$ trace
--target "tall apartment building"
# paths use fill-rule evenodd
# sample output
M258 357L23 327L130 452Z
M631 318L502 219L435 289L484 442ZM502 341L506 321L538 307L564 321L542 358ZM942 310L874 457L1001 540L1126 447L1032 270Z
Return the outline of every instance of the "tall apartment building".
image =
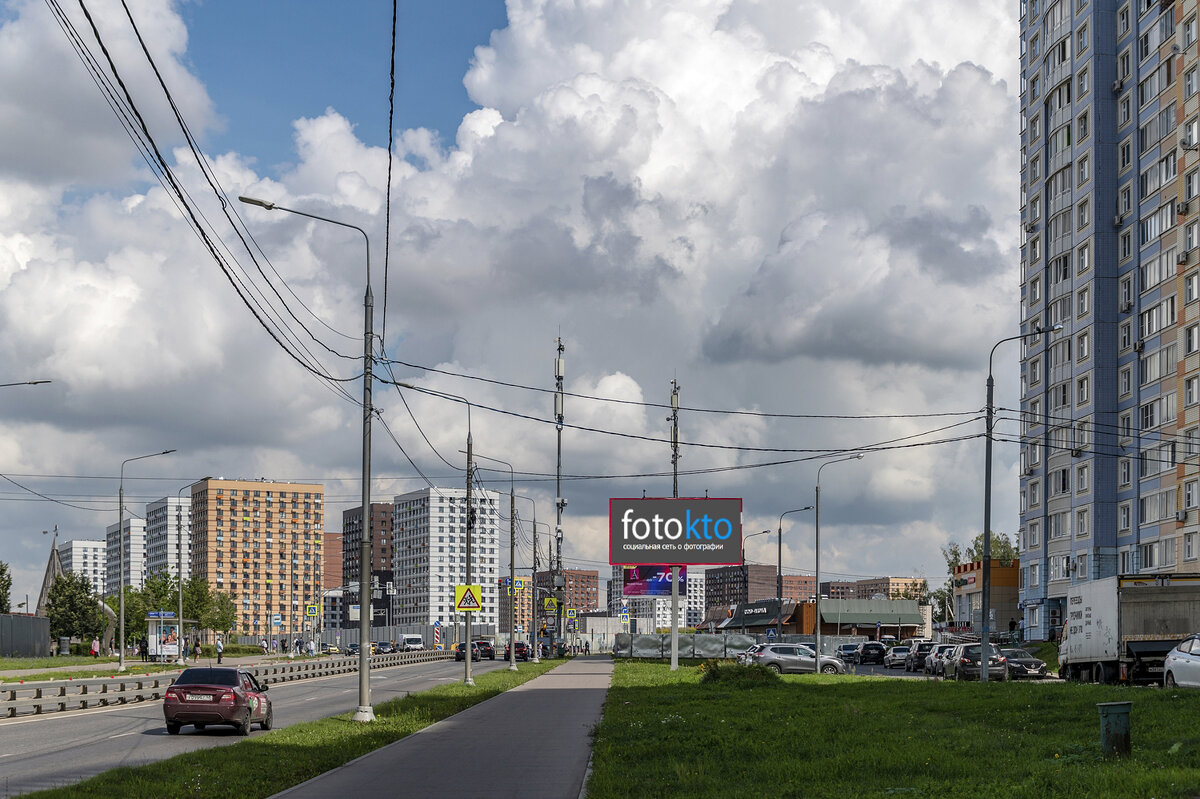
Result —
M868 600L880 596L886 599L919 598L925 586L925 579L915 577L895 577L886 576L860 579L854 582L855 590L855 598Z
M393 516L395 539L392 562L396 592L393 602L393 618L396 624L430 624L439 620L444 626L456 622L454 586L466 583L467 502L465 489L425 488L395 497ZM472 624L496 630L498 621L499 531L498 494L492 491L474 490L471 501L476 513L471 558L471 582L482 586L483 610L472 615Z
M161 499L146 505L145 568L147 576L162 572L185 581L191 577L190 554L191 505L190 498L175 496Z
M387 583L394 583L392 560L395 553L395 543L393 537L393 503L371 503L370 514L371 562L370 571L372 626L384 626L391 621L390 609L391 597L387 592ZM346 586L346 603L361 604L357 590L360 571L362 537L364 528L362 505L343 511L342 520L342 585Z
M324 494L322 485L254 480L207 479L191 485L192 531L192 574L207 581L211 588L230 594L237 608L236 631L241 634L267 637L302 634L305 630L305 604L319 604L322 582L322 555L324 524Z
M106 541L78 539L61 543L56 548L61 567L64 572L76 572L88 578L97 596L104 596L107 576L106 567L107 556L106 551Z
M123 521L123 535L118 535L118 524L111 524L106 529L106 576L104 590L104 596L116 596L120 593L119 586L123 584L139 591L143 587L145 574L145 519L126 517ZM124 551L122 562L122 546Z
M1028 636L1043 639L1063 624L1067 591L1072 585L1117 574L1199 570L1197 532L1200 375L1200 274L1196 247L1200 236L1200 180L1198 176L1197 17L1195 0L1021 0L1021 342L1008 345L1021 348L1021 419L998 419L1002 437L1006 422L1020 425L1020 607ZM1062 324L1061 332L1036 333Z
M518 590L510 592L510 586L506 585L507 575L497 578L498 614L498 633L507 634L510 610L514 613L513 622L517 637L528 638L533 627L533 597L535 592L529 587L529 574L518 575L517 579L522 582L522 587Z
M704 572L705 594L705 601L708 607L725 606L776 598L777 594L777 569L773 566L758 564L748 564L744 566L737 565L709 568Z
M574 608L581 614L599 609L599 575L597 570L583 570L563 569L563 575L565 579L564 600L566 608ZM552 589L552 571L538 571L536 575L536 584L539 596L545 596L545 592Z

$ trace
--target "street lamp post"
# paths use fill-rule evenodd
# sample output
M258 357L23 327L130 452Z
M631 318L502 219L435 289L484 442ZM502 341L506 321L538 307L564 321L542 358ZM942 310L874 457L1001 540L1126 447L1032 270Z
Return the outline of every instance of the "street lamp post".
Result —
M120 570L118 582L119 600L119 629L118 634L119 652L118 672L124 672L126 668L124 662L125 640L125 604L124 600L125 586L125 566L123 518L124 514L123 495L123 474L125 465L129 462L172 453L176 451L174 448L163 451L126 459L121 463L119 485L119 514L117 532Z
M981 627L981 662L980 681L985 684L988 680L987 660L990 649L990 626L989 622L990 604L991 518L992 452L994 413L994 379L992 371L994 353L1001 343L1035 337L1044 333L1062 331L1063 325L1059 322L1048 329L1040 326L1029 332L1001 339L994 344L989 355L986 389L985 454L985 474L983 535Z
M863 456L862 452L850 456L825 462L817 470L815 493L815 580L816 584L815 597L815 637L817 670L819 670L821 652L820 577L819 567L820 563L820 473L826 466L836 463L852 460L860 460Z
M512 465L504 460L476 454L475 457L505 465L510 470L510 549L509 604L508 635L510 658L509 671L517 671L514 639L515 631L515 607L516 595L515 572L515 522L516 518L515 501L515 475Z
M777 591L779 602L779 609L776 621L776 636L781 641L782 627L783 590L782 579L782 521L785 516L794 513L812 510L814 506L805 506L805 507L786 511L779 516L777 543L778 549L777 584Z
M743 537L742 544L742 571L745 603L749 604L749 587L748 570L746 565L745 550L746 541L750 538L760 535L770 534L773 530L763 530L763 531L752 533ZM744 612L741 614L742 622L742 630L745 634L745 617Z
M532 652L530 662L535 663L540 663L540 645L538 627L538 615L536 578L537 570L537 529L539 525L545 528L548 539L550 537L549 523L537 523L535 514L531 525L533 529L532 538L532 544L533 560L531 566L531 600L530 627Z
M364 332L362 426L362 476L361 497L364 522L360 547L359 592L360 609L359 702L353 717L353 721L370 722L376 720L370 701L370 639L372 618L369 599L365 604L368 612L363 613L362 609L370 584L372 539L370 521L371 425L373 413L372 387L373 296L371 286L370 251L369 238L364 228L341 221L281 206L269 201L239 195L240 202L270 210L278 210L356 230L363 235L366 251L366 284L364 296Z

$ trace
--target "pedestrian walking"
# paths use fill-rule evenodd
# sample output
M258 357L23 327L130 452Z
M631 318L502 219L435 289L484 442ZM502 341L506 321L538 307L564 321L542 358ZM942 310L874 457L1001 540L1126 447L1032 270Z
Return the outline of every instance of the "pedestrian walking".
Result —
M267 640L265 637L261 639L261 644L262 651L264 656L268 654L268 645Z
M586 641L584 645L585 653L585 655L590 655L590 641Z
M98 637L94 637L91 644L91 654L94 658L98 658L99 653L100 649L100 643Z
M223 648L223 642L221 637L219 636L216 641L215 645L217 654L217 660L218 664L222 664Z

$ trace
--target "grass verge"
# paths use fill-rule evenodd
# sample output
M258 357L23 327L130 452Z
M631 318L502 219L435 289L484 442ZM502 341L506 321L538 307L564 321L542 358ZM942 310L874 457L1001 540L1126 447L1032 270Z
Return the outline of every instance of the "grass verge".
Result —
M456 684L445 685L374 706L377 721L369 725L351 722L351 713L272 731L232 745L192 752L144 766L118 768L72 786L26 794L37 799L67 799L71 797L95 797L101 799L153 799L186 797L255 799L272 795L346 763L525 682L562 663L561 659L520 664L517 672L498 670L474 676L475 686Z
M602 721L595 732L592 771L587 787L588 799L625 799L633 786L653 786L654 797L833 796L874 797L972 795L1024 799L1085 796L1091 799L1138 797L1191 797L1200 794L1200 722L1195 712L1197 692L1063 683L972 683L833 676L786 676L774 683L741 686L727 680L701 685L699 668L685 666L673 673L663 664L618 661ZM1122 759L1101 757L1097 702L1132 701L1132 756Z

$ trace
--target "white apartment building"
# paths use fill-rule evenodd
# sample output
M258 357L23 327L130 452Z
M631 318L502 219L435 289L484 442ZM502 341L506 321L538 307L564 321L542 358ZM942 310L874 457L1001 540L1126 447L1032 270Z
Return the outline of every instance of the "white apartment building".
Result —
M64 542L58 545L57 552L60 564L64 572L76 572L88 578L97 596L104 596L106 584L106 541L81 539Z
M146 524L145 547L146 575L152 575L164 571L178 579L182 570L182 580L190 579L191 534L191 501L190 494L187 498L167 497L146 505Z
M462 616L455 611L454 586L466 583L466 552L467 506L465 489L426 488L394 497L393 528L394 541L393 567L396 593L393 599L393 618L398 625L427 625L440 620L443 626L455 623ZM482 611L473 615L472 624L495 631L498 617L499 537L499 494L492 491L474 490L471 497L476 513L471 558L471 583L482 585Z
M118 536L118 525L109 525L106 529L106 576L104 590L104 596L118 596L121 583L121 559L120 540L124 541L124 584L139 590L143 587L145 574L145 519L127 517L124 521L124 536Z
M644 619L647 624L652 616L655 629L671 629L671 597L623 597L623 574L621 566L613 566L608 588L608 606L610 615L617 615L622 606L629 608L632 617ZM705 583L703 571L698 568L689 568L686 583L685 595L680 595L678 621L681 628L697 627L703 623L705 612Z

